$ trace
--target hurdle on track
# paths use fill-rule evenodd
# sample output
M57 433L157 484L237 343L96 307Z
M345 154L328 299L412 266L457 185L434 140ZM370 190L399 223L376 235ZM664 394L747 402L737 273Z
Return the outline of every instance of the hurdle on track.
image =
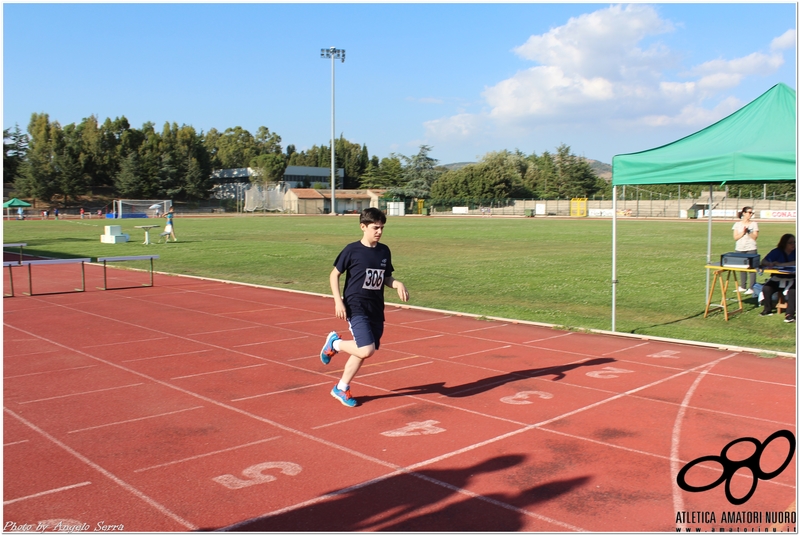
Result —
M153 276L153 260L159 258L159 255L141 255L137 256L127 256L105 257L101 257L97 258L97 263L102 262L103 266L103 290L115 289L132 288L133 286L113 288L108 288L106 270L107 262L132 261L139 260L145 260L149 259L150 263L149 275L150 277L150 283L140 285L143 287L152 287L154 283Z
M32 284L33 279L32 272L32 266L37 265L75 264L80 263L81 267L81 288L73 290L80 293L85 291L85 262L91 262L91 258L75 258L73 259L58 259L38 260L22 261L15 265L28 266L29 288L29 292L26 294L32 296L34 295ZM66 292L47 292L50 293L68 293ZM11 295L13 296L13 282ZM10 271L13 266L9 266Z
M3 249L14 247L19 247L19 262L21 263L23 260L23 248L27 246L27 243L10 243L8 244L4 243L3 245Z
M3 261L3 267L9 269L9 275L10 293L4 293L4 297L15 297L13 277L13 267L28 266L29 291L24 295L45 295L43 294L34 294L33 287L33 274L32 265L81 264L81 287L74 290L76 292L85 292L85 263L92 262L92 258L75 258L73 259L57 259L8 261ZM131 288L140 286L132 286L112 288L108 288L106 268L108 262L112 262L146 260L150 261L149 275L150 279L149 284L142 284L141 287L152 287L154 284L154 268L153 263L154 259L158 259L159 255L142 255L140 256L130 256L100 257L95 261L103 263L103 285L102 290ZM69 292L46 292L46 294L67 293Z
M10 287L10 293L8 294L4 293L4 297L14 297L13 274L12 267L20 265L18 262L9 262L3 261L3 267L8 267Z

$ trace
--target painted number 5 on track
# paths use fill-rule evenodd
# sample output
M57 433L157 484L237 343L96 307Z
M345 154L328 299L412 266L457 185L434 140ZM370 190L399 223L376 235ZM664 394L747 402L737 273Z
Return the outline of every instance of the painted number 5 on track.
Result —
M295 476L302 470L301 466L290 462L265 462L248 467L242 471L242 476L247 479L241 479L235 476L228 474L223 475L212 478L212 480L230 489L234 490L248 487L277 480L275 476L263 473L265 470L276 469L285 475Z

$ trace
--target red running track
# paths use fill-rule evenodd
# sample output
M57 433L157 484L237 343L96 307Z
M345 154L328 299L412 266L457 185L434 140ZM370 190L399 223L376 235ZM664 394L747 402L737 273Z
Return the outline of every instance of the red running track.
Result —
M695 458L718 454L733 440L751 436L761 443L778 430L796 434L796 363L794 358L761 358L755 355L659 341L565 331L507 321L486 321L434 311L389 306L383 348L365 363L352 388L361 406L347 409L328 395L344 364L340 355L325 367L317 355L329 330L346 331L346 324L334 317L332 300L323 296L156 274L154 288L135 287L148 281L147 273L109 269L109 285L134 287L101 292L102 269L88 264L85 292L24 296L25 272L16 267L17 297L4 299L4 530L71 528L89 530L122 525L125 531L253 530L268 531L669 531L679 528L795 529L795 517L771 514L796 508L796 463L788 440L779 437L763 447L758 466L770 473L791 457L786 469L771 479L760 479L746 504L732 505L722 484L705 492L685 492L676 483L678 471ZM37 291L70 291L79 272L75 266L37 266ZM720 464L705 462L690 470L687 483L699 487L722 477ZM754 484L753 471L740 469L730 479L732 497L743 497ZM755 442L741 442L728 452L734 461L753 457ZM744 513L724 524L727 513Z

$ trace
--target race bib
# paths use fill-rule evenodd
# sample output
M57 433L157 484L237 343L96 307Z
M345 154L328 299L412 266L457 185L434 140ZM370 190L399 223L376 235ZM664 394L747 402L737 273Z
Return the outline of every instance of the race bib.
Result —
M381 269L371 269L367 268L364 283L362 288L369 290L378 290L382 289L383 284L384 280L384 274L385 270Z

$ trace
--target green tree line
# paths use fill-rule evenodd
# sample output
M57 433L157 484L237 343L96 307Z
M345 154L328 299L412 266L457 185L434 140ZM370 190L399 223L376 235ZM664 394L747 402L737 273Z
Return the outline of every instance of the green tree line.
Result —
M249 167L258 171L254 181L265 183L281 180L287 166L330 167L331 150L327 144L315 145L301 152L291 143L283 150L281 136L262 125L254 134L239 126L221 131L198 132L191 126L165 123L159 132L151 121L138 128L132 127L124 116L113 120L107 118L101 125L94 115L63 127L44 113L33 113L25 133L18 126L4 130L4 182L12 184L18 195L50 202L58 198L66 205L81 195L102 190L125 198L168 198L178 200L200 200L209 198L214 184L212 170ZM339 187L385 189L387 199L427 199L433 204L460 202L484 203L523 198L548 199L582 197L612 197L609 181L599 177L585 158L573 154L569 145L562 144L553 152L525 154L519 150L487 153L477 162L457 168L442 167L431 155L432 148L423 144L413 156L392 153L386 157L370 156L366 144L351 143L341 135L335 142L336 167L344 170L344 180ZM747 197L762 193L763 184L737 184L729 189L729 195ZM644 195L677 195L677 185L647 186ZM795 195L795 183L768 185L768 195ZM691 185L679 190L683 197L697 196L707 185Z

